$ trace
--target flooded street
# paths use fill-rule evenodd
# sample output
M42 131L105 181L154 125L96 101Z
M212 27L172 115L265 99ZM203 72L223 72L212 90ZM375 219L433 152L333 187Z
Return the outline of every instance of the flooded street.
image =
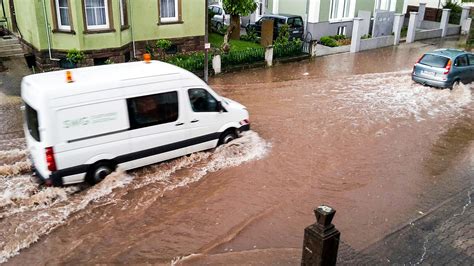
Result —
M277 66L271 69L259 69L223 75L212 80L211 85L216 91L247 106L250 113L252 130L233 142L209 152L202 152L160 164L125 173L118 171L93 188L82 185L61 188L39 188L30 180L31 168L21 131L20 99L0 93L0 262L13 265L44 264L135 264L142 263L165 264L175 263L192 264L300 264L304 228L314 222L313 208L324 203L338 210L333 222L341 232L341 240L356 251L360 251L394 230L416 218L467 187L474 187L474 123L473 84L456 86L452 91L426 87L412 83L410 74L413 63L425 52L441 46L456 46L456 41L439 44L420 43L353 54L341 54Z

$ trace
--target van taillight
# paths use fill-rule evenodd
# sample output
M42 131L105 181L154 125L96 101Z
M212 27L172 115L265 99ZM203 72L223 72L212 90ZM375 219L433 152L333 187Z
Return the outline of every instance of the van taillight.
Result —
M448 60L447 64L446 65L444 74L448 74L450 71L452 63L451 60Z
M48 169L48 170L52 172L57 170L55 161L54 156L54 152L52 147L49 147L45 149L46 153L46 158Z

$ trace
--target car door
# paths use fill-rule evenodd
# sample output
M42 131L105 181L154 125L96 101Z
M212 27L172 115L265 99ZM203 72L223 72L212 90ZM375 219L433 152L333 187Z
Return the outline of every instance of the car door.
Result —
M191 143L190 152L194 152L207 149L214 148L217 144L219 135L218 131L226 121L221 121L225 118L219 110L219 106L217 96L210 93L207 89L200 87L187 88L188 99L186 104L189 109L189 113L188 126L189 140Z
M457 57L454 62L455 72L456 70L456 76L460 79L462 83L469 83L471 79L470 75L471 75L470 67L468 61L467 55L465 54L464 54Z
M130 134L132 151L126 158L122 158L122 160L134 161L134 167L138 167L178 157L188 153L186 141L187 135L185 120L187 117L180 100L183 92L178 90L170 90L168 91L136 97L127 99L130 123Z
M470 75L470 82L474 82L474 54L467 54L469 63L470 72L469 77Z

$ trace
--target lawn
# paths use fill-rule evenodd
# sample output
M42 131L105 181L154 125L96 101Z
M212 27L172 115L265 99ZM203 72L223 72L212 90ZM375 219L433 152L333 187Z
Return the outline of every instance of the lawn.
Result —
M244 50L248 48L262 48L262 46L261 45L256 43L238 40L230 40L231 48L233 51L237 51ZM223 36L216 33L211 33L209 36L209 41L214 48L219 48L222 46L223 40Z

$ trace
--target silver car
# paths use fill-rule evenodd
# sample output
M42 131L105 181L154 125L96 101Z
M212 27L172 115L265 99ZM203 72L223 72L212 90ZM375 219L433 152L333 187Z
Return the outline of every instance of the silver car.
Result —
M452 88L457 83L461 82L465 84L474 81L474 54L465 51L454 49L440 49L424 54L414 66L412 74L412 80L425 85L444 88Z

